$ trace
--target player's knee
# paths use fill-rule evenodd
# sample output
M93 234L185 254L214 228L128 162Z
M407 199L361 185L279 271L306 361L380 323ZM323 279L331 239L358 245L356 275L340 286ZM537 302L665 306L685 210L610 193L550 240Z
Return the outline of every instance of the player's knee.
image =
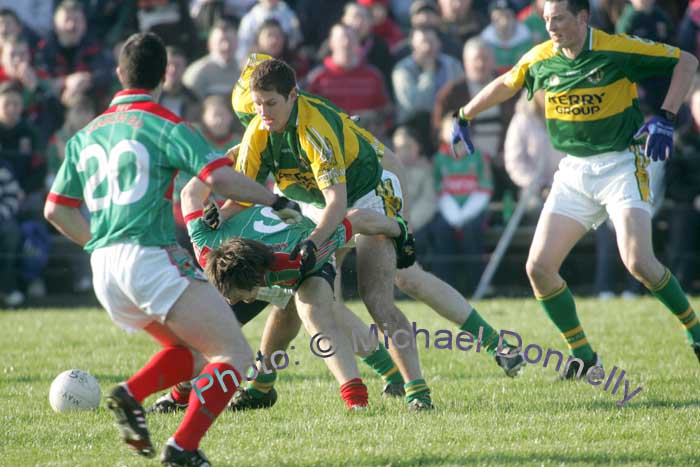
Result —
M633 254L629 254L624 261L625 265L630 274L640 281L645 283L649 283L653 282L652 272L653 268L652 264L655 260L637 255Z
M527 275L531 282L535 282L547 276L549 272L549 269L545 263L537 259L532 258L528 258L526 265L526 271Z

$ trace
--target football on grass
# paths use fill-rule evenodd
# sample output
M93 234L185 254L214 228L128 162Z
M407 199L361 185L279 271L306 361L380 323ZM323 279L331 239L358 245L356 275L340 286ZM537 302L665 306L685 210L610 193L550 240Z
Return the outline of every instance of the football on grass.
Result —
M52 383L50 388L49 399L51 406L55 412L65 412L73 410L93 410L99 406L101 395L101 391L98 382L93 376L86 372L78 369L72 369L63 372L56 377Z

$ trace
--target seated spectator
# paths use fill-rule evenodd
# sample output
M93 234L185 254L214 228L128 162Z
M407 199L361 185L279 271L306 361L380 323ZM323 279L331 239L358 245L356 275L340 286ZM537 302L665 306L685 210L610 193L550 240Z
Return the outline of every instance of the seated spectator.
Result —
M60 0L0 0L0 8L11 10L13 15L23 26L23 33L29 34L30 43L34 46L39 39L47 37L51 34L53 26L52 21L52 14Z
M545 97L543 91L537 91L529 102L526 95L522 94L516 105L516 109L507 131L504 147L504 153L505 167L510 178L522 191L533 185L544 196L547 190L552 184L554 175L564 154L554 149L547 133L545 122ZM543 199L532 207L541 208Z
M2 293L5 307L12 308L20 306L25 302L25 296L20 290L18 281L19 273L17 265L21 239L19 223L17 216L22 192L12 172L5 163L0 161L0 293Z
M445 33L439 29L442 23L442 21L438 7L434 0L415 0L410 7L410 25L411 29L422 27L427 27L436 29L442 45L442 51L447 54L461 61L462 44L453 37ZM405 39L393 49L395 58L400 59L410 54L410 41Z
M448 116L443 120L440 149L433 159L433 166L436 190L438 194L438 214L431 223L435 240L434 246L437 257L432 272L465 294L472 292L478 282L483 268L484 238L487 210L492 191L492 180L489 162L477 148L476 152L468 157L456 160L450 156L452 117Z
M437 93L445 84L463 76L463 69L461 63L457 60L441 52L441 44L436 30L428 28L418 28L411 31L410 37L412 54L397 63L392 73L392 81L396 99L398 114L398 121L402 123L407 121L419 114L424 115L429 121Z
M543 12L545 0L533 0L531 4L519 12L516 19L523 24L529 29L533 43L538 44L549 39L549 35L546 28L546 24L543 18Z
M189 0L129 0L136 4L136 8L130 8L132 19L137 25L137 29L142 32L153 32L161 38L165 45L175 46L186 52L188 62L197 59L206 53L204 45L199 36L189 11Z
M361 61L355 53L358 47L358 41L356 33L350 28L342 24L336 24L331 30L330 42L331 55L325 58L323 64L314 69L309 76L306 88L309 92L325 97L349 114L359 115L361 119L361 125L367 128L367 122L381 122L383 127L379 133L374 135L379 137L386 132L391 123L391 105L383 78L377 69ZM375 128L368 128L371 132Z
M235 57L237 45L237 34L234 24L227 20L218 19L210 30L207 44L209 53L189 65L184 74L182 80L187 87L196 93L200 99L212 94L230 94L236 77L240 74L240 69Z
M493 52L489 46L479 37L474 37L465 43L463 51L463 59L465 75L445 85L437 94L433 110L432 123L434 134L438 138L444 116L453 114L463 102L468 102L474 96L496 76ZM474 144L479 148L484 155L492 161L502 161L501 155L506 132L513 113L513 101L512 99L479 114L472 123L471 133Z
M459 43L463 43L472 37L479 35L488 22L486 18L475 6L473 0L438 0L442 19L440 29L444 33L457 39Z
M669 17L656 4L655 0L631 0L631 3L626 6L616 26L616 32L630 34L644 39L671 44L675 43L674 36L674 27ZM663 104L670 81L670 77L656 77L641 81L637 85L639 96L639 103L642 110L645 114L651 114L657 111Z
M287 36L289 49L295 49L302 41L301 29L299 21L293 10L283 0L259 0L258 4L251 9L241 20L238 31L238 46L236 56L239 63L245 63L247 56L253 49L259 28L266 19L273 18L279 22Z
M430 223L437 211L437 199L434 184L432 164L423 154L422 149L413 129L407 126L401 126L394 131L392 141L395 154L403 164L405 171L406 187L402 187L403 195L409 210L402 213L412 227L416 240L417 253L421 261L427 256L427 252L431 250L433 241L431 233Z
M691 0L680 24L678 35L678 46L682 49L694 54L696 58L700 58L700 0Z
M383 39L392 51L403 41L404 37L403 33L397 24L389 16L389 0L356 0L359 4L369 8L372 20L372 32Z
M669 218L670 227L667 254L669 265L685 290L700 290L692 286L694 282L700 280L700 210L700 87L696 87L691 93L689 99L692 121L678 133L673 157L666 162L666 197L673 202Z
M31 62L31 55L28 42L20 37L15 37L7 41L0 52L0 82L15 80L22 86L24 112L29 123L34 127L41 142L47 141L51 134L63 124L63 106L52 91L47 74L41 70L35 69Z
M172 112L184 119L191 122L195 122L199 121L201 111L200 100L196 94L182 82L182 77L187 65L187 58L183 51L173 46L166 47L168 61L163 86L163 90L159 97L158 102Z
M515 12L508 0L495 0L489 7L491 23L482 31L481 36L492 49L494 54L496 70L496 74L500 75L507 71L533 46L530 31L525 25L516 20Z
M279 22L275 18L270 18L263 22L257 35L255 45L253 49L254 52L263 53L284 61L292 67L295 71L298 81L304 78L309 72L309 62L305 57L288 47L286 35Z
M62 127L50 137L47 149L47 174L45 180L45 188L47 192L52 185L56 175L65 157L65 149L67 141L79 130L85 126L97 116L95 100L87 96L80 96L70 103L66 110L65 121ZM73 292L84 293L92 290L92 280L88 254L84 253L71 256L70 263L76 281L73 285ZM81 210L87 219L90 214L86 207L83 203Z
M80 95L90 93L104 99L112 79L115 67L110 54L103 51L97 41L87 35L86 18L82 5L74 0L64 0L57 8L54 14L54 31L48 38L39 43L35 58L37 68L48 74L52 81L52 88L64 104Z

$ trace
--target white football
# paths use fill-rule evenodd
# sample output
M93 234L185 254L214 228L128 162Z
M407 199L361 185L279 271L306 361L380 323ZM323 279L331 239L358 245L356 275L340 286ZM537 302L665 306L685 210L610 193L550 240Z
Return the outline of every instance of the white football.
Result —
M55 412L64 412L74 410L92 410L98 407L101 399L101 391L98 382L93 376L86 372L78 369L71 369L59 374L54 380L51 385L49 395L49 401L51 406Z

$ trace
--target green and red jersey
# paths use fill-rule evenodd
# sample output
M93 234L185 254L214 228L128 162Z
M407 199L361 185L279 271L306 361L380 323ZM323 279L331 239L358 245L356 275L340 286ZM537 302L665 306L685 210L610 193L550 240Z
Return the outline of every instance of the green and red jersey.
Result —
M479 150L467 157L456 160L448 155L450 150L449 146L443 145L433 159L433 169L435 188L439 195L446 193L452 196L460 206L465 204L473 192L479 191L491 194L493 189L492 177L489 171L489 166Z
M201 266L205 267L208 253L232 237L240 237L258 241L272 247L275 257L275 262L271 270L265 274L264 286L278 286L288 288L295 288L302 277L299 270L300 257L293 261L289 259L292 249L301 241L308 237L317 226L305 216L299 224L287 224L274 214L271 208L256 205L244 210L227 220L214 231L202 220L202 211L198 210L185 216L188 231L197 259ZM345 218L330 238L318 247L316 255L316 264L310 274L317 271L330 260L334 252L352 238L352 226Z
M544 89L546 93L545 115L548 133L555 148L573 156L585 157L613 151L623 151L633 143L633 136L643 123L643 114L639 107L636 83L650 77L670 75L680 56L680 50L676 47L623 34L611 35L593 28L589 28L583 49L575 59L568 59L550 40L534 47L506 74L504 84L512 89L527 88L529 98L535 90Z
M73 136L66 144L65 157L50 191L48 201L76 208L84 201L91 214L90 223L92 238L84 247L88 251L119 242L131 242L146 246L159 246L175 244L175 226L172 209L173 181L179 169L203 180L214 170L232 162L213 149L202 136L187 123L154 101L148 90L130 89L117 93L106 111Z

